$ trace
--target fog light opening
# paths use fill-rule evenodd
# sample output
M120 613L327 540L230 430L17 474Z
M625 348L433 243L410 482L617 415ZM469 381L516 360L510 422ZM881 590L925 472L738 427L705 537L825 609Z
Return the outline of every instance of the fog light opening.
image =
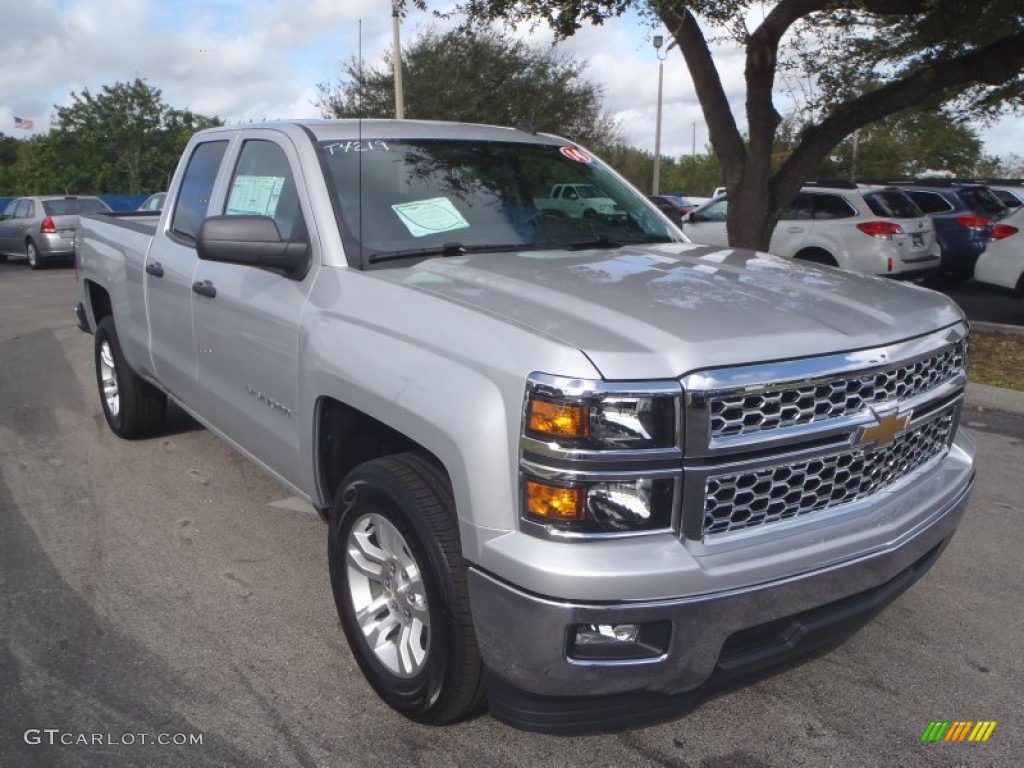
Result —
M601 661L656 659L667 653L671 631L671 622L666 621L657 622L604 624L579 624L570 626L568 657L576 660Z

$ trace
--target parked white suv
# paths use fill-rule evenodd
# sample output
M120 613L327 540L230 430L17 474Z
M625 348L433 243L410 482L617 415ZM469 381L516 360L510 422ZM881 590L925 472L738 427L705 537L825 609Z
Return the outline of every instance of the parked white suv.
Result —
M940 250L931 221L903 191L895 188L839 182L806 185L784 212L772 236L768 251L777 255L830 265L862 273L905 277L918 276L937 271L940 264ZM728 200L722 195L683 217L683 231L692 242L728 246L726 227Z
M1021 206L994 226L988 244L976 263L974 278L977 282L998 286L1009 289L1020 296L1024 296L1024 233L1024 206Z

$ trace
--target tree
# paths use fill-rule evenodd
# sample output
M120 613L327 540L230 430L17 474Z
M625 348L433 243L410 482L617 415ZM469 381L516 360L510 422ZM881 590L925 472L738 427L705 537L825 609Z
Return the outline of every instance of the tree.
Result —
M562 38L570 36L586 23L596 24L634 10L667 29L678 45L691 76L730 195L728 230L732 246L765 249L784 206L830 152L852 132L909 107L953 104L961 113L990 117L1008 108L1020 108L1024 83L1024 0L795 0L762 3L749 0L462 0L458 10L474 21L545 22ZM808 119L799 141L775 169L775 136L782 120L773 96L779 74L810 84L804 106ZM746 138L732 112L710 45L712 35L730 37L745 49ZM408 0L423 9L426 0Z
M910 110L888 116L857 131L855 136L842 141L819 165L814 175L821 178L856 178L882 180L922 176L937 172L963 178L979 175L987 167L982 152L982 142L974 128L949 116L940 110ZM801 130L787 118L781 125L776 138L776 159L772 166L778 168L798 144Z
M196 130L223 124L219 119L169 107L162 101L160 90L138 77L134 82L105 85L95 96L86 88L80 94L72 92L70 106L55 106L56 113L50 133L41 139L32 154L34 180L50 190L96 193L113 191L135 193L164 189L187 141Z
M442 33L430 29L418 35L403 53L402 65L406 117L486 123L513 126L526 119L538 130L556 133L593 146L607 146L619 140L617 125L601 111L601 89L583 78L585 63L547 49L537 48L492 30L470 26ZM362 68L354 58L344 66L345 76L336 84L319 83L317 105L324 117L394 117L392 63L389 53L379 68Z

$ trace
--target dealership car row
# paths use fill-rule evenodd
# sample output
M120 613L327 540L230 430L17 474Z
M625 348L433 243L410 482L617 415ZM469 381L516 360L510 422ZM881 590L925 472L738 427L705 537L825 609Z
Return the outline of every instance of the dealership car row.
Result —
M887 182L809 181L786 208L772 234L768 252L781 256L825 264L863 273L902 278L940 275L957 281L970 279L1024 295L1024 215L1024 181L1007 182L991 185L942 179ZM728 196L724 192L682 216L682 229L690 241L719 246L727 245Z
M1024 296L1024 180L1003 181L989 185L942 179L861 183L837 180L808 182L784 211L769 243L769 253L865 273L901 278L915 278L938 274L956 280L970 279ZM0 261L23 256L29 267L36 270L49 262L72 259L78 213L112 210L98 196L51 196L15 197L0 213ZM691 242L727 246L728 197L720 187L712 199L666 194L650 196L649 200L681 229ZM165 203L166 192L157 192L138 207L139 212L159 213Z

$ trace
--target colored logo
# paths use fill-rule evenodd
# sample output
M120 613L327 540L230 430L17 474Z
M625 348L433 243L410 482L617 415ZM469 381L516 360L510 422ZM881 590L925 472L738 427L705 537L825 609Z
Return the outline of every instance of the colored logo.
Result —
M896 436L906 429L912 417L912 410L904 413L892 413L881 415L873 408L869 408L876 424L860 427L854 439L855 444L860 445L876 444L881 447L892 443Z
M592 158L585 152L575 147L561 147L560 151L563 156L580 163L588 164L592 162Z
M983 742L988 740L998 721L931 721L925 729L921 736L921 742L956 741L962 741Z

